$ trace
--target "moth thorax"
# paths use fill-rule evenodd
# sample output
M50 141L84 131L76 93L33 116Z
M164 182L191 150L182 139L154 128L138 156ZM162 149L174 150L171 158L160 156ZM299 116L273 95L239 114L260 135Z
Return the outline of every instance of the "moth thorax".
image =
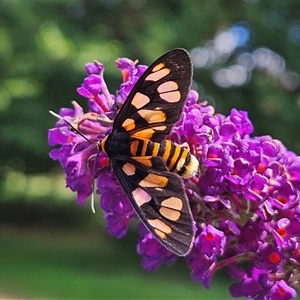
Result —
M113 157L127 155L129 154L129 137L127 133L125 132L120 133L116 133L112 132L106 137L102 140L102 147L105 153L110 157L115 156Z

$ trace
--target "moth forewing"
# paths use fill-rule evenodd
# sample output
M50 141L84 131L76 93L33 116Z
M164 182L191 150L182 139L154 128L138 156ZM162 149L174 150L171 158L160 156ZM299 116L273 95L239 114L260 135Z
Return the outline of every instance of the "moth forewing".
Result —
M173 126L180 118L191 83L192 71L191 59L187 51L182 49L175 49L166 53L149 66L136 83L114 120L112 132L102 140L101 147L110 159L112 168L121 185L140 219L161 244L176 255L184 256L188 254L192 247L195 235L192 215L182 179L176 173L189 176L194 174L195 162L190 166L191 157L188 153L165 139L170 132Z

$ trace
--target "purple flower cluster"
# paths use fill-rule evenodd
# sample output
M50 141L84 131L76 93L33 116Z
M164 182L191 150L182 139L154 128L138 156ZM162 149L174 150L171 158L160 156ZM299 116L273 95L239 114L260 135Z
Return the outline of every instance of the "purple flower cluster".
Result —
M253 127L246 112L233 109L228 117L214 113L213 108L205 103L198 103L198 94L194 91L190 91L182 117L168 138L177 143L185 143L200 162L201 170L199 175L185 181L187 194L197 227L196 237L190 254L185 257L187 264L191 267L194 280L201 282L208 288L212 277L218 269L227 268L229 275L237 282L230 286L230 294L235 297L246 297L256 299L295 299L300 279L300 158L286 149L282 143L268 136L250 137ZM108 231L119 238L125 236L131 219L136 217L131 205L109 166L108 159L104 153L99 153L97 142L110 132L112 123L118 108L125 100L136 82L147 67L125 58L116 60L116 64L123 74L123 81L116 96L110 94L103 78L104 66L97 62L86 65L87 77L77 92L88 100L89 112L85 114L77 102L73 103L74 109L62 108L59 113L63 119L58 121L55 128L49 130L48 140L51 146L59 146L50 152L51 159L59 160L65 172L67 186L78 195L77 200L81 205L92 192L93 181L96 177L97 193L100 197L100 204L105 213L104 217ZM164 263L170 264L176 261L177 257L164 248L140 223L138 228L140 235L137 250L142 257L142 266L148 270L154 270ZM74 132L64 120L66 120L84 136Z

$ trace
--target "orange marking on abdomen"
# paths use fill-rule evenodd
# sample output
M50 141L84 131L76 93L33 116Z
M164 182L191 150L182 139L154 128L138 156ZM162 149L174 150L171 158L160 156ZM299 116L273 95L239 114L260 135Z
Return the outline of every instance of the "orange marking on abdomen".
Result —
M180 156L178 160L174 171L176 171L176 173L182 170L183 166L185 165L187 156L188 156L189 152L187 149L183 149L183 151L182 151Z
M154 141L153 146L152 156L157 156L160 146L160 144L155 142Z
M172 145L171 141L166 140L165 143L165 150L163 154L163 158L166 163L168 159L169 158Z
M145 156L147 150L148 142L146 141L142 141L143 145L142 146L141 156Z
M139 143L138 141L133 141L132 143L131 141L130 147L130 151L133 156L136 156L137 154L137 150Z
M182 148L179 146L175 146L177 145L172 144L175 149L174 155L172 156L169 164L168 167L169 170L173 170L172 169L177 161L178 159Z

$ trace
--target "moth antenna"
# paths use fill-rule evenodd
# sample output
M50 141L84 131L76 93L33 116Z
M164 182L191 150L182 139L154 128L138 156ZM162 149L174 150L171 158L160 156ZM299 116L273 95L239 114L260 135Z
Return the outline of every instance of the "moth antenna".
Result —
M95 186L94 182L95 184L95 179L94 179L92 184L92 188L91 203L91 209L94 214L96 213L95 208L95 203L94 190Z
M57 118L62 120L68 124L74 131L86 140L91 143L94 143L85 136L77 129L68 121L58 114L50 110L49 109L49 113L56 117Z
M94 143L91 141L85 136L77 129L68 121L58 114L50 110L49 109L49 113L56 117L57 118L64 121L65 122L77 133L81 136L86 140L91 143ZM96 213L95 208L95 198L94 194L95 184L95 180L94 178L92 185L91 205L91 209L94 214ZM93 168L93 174L95 174L96 166L96 161L98 156L100 152L100 148L98 152L99 153L97 153Z
M49 110L49 113L56 117L56 118L64 120L63 117L56 113L51 110Z
M92 189L91 204L91 208L93 213L95 213L95 195L94 197L95 193L95 183L96 177L95 179L96 170L96 166L97 158L98 158L101 151L100 147L99 149L95 157L95 158L92 174L94 174L94 179L92 185Z

